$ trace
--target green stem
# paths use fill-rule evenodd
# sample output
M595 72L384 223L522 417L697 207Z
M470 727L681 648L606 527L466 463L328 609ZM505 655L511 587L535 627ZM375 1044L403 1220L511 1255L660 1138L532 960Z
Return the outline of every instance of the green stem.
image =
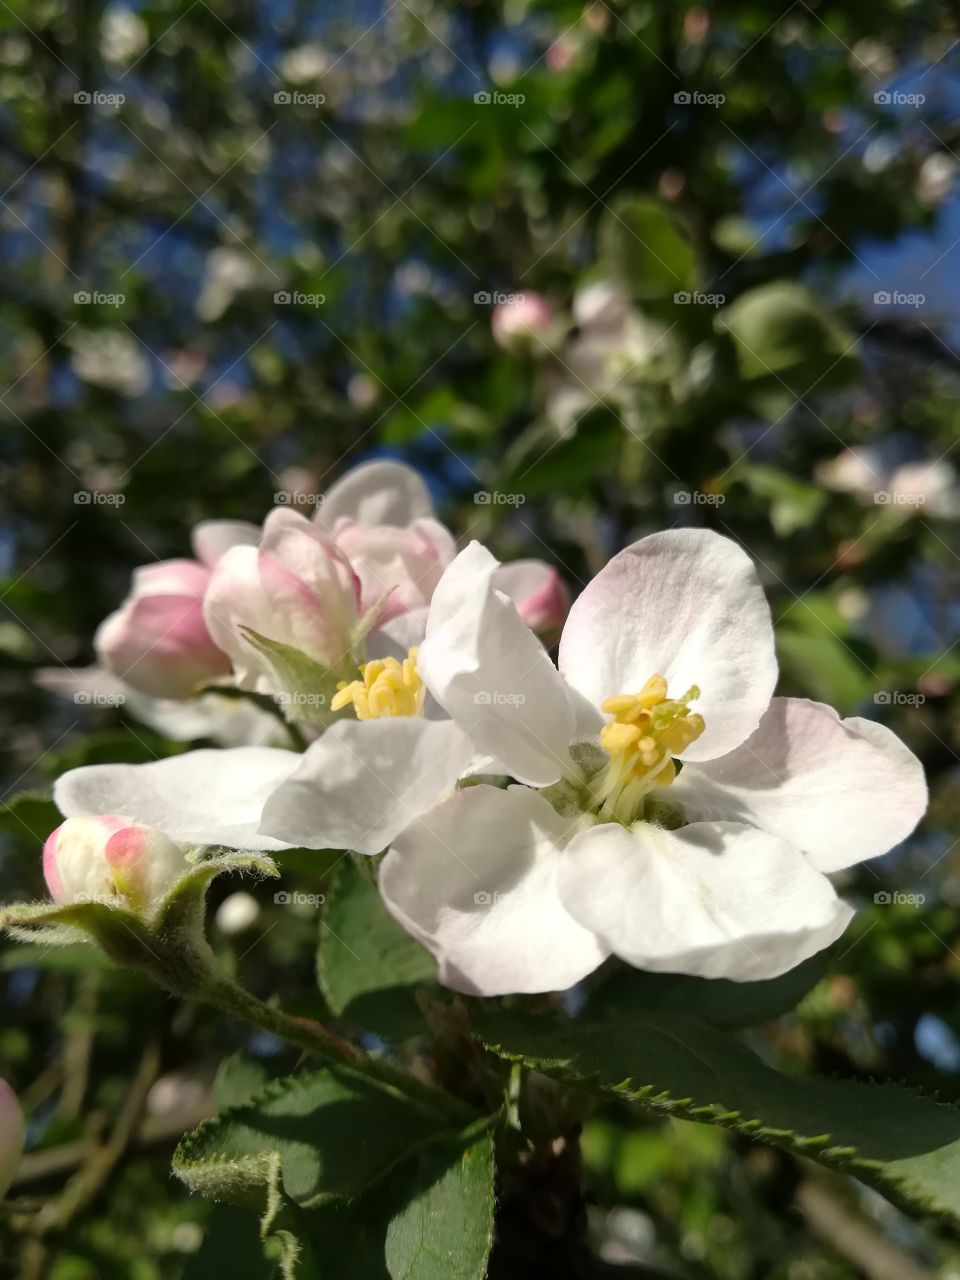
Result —
M457 1097L413 1076L384 1057L371 1055L323 1025L311 1019L294 1017L262 1001L225 978L197 993L205 1000L226 1012L249 1021L276 1036L334 1063L378 1082L399 1093L408 1100L434 1113L445 1115L459 1126L478 1120L477 1112Z

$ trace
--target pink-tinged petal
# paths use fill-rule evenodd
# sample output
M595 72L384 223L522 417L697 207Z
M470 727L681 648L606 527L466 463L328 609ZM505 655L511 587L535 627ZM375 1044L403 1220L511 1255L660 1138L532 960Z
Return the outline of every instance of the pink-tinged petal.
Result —
M133 576L132 598L156 595L179 597L194 600L201 600L209 582L210 572L203 564L187 559L158 562L135 569Z
M688 819L734 819L748 822L786 840L806 853L820 871L833 872L880 855L907 838L925 813L928 797L922 764L892 731L874 722L855 717L842 720L830 706L802 699L774 698L756 731L731 754L710 762L685 766L668 796L682 805Z
M426 637L418 653L418 669L430 693L474 741L478 751L500 761L517 780L543 786L559 779L569 761L569 745L575 730L575 720L564 682L536 637L521 619L513 603L493 585L499 562L479 543L472 542L449 566L436 589L428 617Z
M362 608L364 612L385 601L381 622L411 610L420 609L428 605L444 570L456 555L455 541L449 531L437 521L424 519L415 521L407 528L384 526L369 527L347 518L341 518L334 528L334 538L360 579Z
M854 912L838 898L828 879L798 850L777 837L735 822L698 822L671 832L642 821L631 828L606 823L578 834L570 841L561 863L560 892L567 910L586 928L594 932L613 953L639 969L745 981L769 979L789 970L840 937Z
M231 547L239 545L257 546L260 538L260 530L258 526L249 522L236 520L212 520L199 523L193 528L191 538L193 548L198 560L210 570Z
M52 898L57 902L63 902L65 898L63 883L57 866L56 849L58 836L63 823L46 838L43 850L43 873L45 881Z
M482 784L462 790L412 824L394 842L380 868L379 887L390 914L437 957L441 982L457 990L481 996L566 990L599 966L609 953L593 933L576 922L560 900L558 880L571 828L538 793L520 786L503 790Z
M513 296L513 300L495 305L491 319L491 327L494 340L501 348L510 349L540 338L545 338L552 328L554 317L553 309L544 297L537 293L529 292Z
M154 697L182 698L190 696L198 687L229 672L231 666L226 656L214 642L207 628L200 598L187 596L150 593L131 597L121 608L102 623L95 637L95 646L101 662L116 677L142 692Z
M570 609L570 594L562 577L554 567L535 559L525 559L502 564L494 577L494 586L512 599L521 617L529 627L541 634L554 633L562 627Z
M671 697L680 697L696 684L701 695L691 706L705 718L704 734L680 754L684 760L710 760L730 752L754 731L771 698L778 677L770 612L752 561L736 543L710 531L686 529L650 535L622 551L592 580L572 606L560 643L559 666L567 681L596 707L615 694L638 692L652 674L665 676Z
M315 516L316 522L331 530L341 517L349 517L366 526L390 525L403 528L416 519L434 517L433 504L426 486L418 473L403 463L384 460L365 463L349 470L329 488Z

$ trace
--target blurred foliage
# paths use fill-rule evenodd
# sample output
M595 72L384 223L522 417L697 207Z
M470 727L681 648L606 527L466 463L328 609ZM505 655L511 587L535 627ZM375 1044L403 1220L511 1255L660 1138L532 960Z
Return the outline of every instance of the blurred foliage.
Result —
M94 628L122 596L134 565L187 552L189 525L208 516L260 519L281 491L307 503L350 463L386 450L422 468L457 534L488 539L499 554L549 557L577 589L618 547L648 530L697 522L739 539L757 560L775 611L783 690L888 722L925 761L933 790L930 819L905 848L845 876L844 889L864 909L794 1013L765 996L749 1044L782 1070L906 1080L960 1099L960 822L957 484L948 457L958 438L956 10L927 0L768 6L741 0L694 6L627 0L319 5L272 2L114 4L11 0L0 7L0 379L2 523L0 673L5 700L2 891L9 898L41 895L38 845L55 820L43 788L63 769L88 760L145 761L181 748L114 711L60 703L31 684L34 668L89 662ZM90 953L2 945L0 1069L25 1099L33 1163L18 1194L55 1196L85 1143L107 1132L151 1052L158 1063L140 1134L90 1207L41 1240L4 1235L2 1266L25 1280L266 1274L250 1217L191 1198L166 1175L174 1141L208 1109L217 1064L241 1047L267 1076L291 1070L296 1055L265 1036L170 1000ZM842 1279L863 1272L798 1193L811 1175L791 1157L717 1130L637 1116L608 1101L585 1121L583 1143L592 1274ZM212 931L225 963L253 990L307 1016L337 1015L350 1031L404 1036L333 957L316 987L317 913L276 907L269 889L257 920L236 937ZM830 1191L883 1244L909 1251L924 1275L960 1273L950 1240L837 1176ZM501 350L490 335L491 296L539 291L558 315L558 334ZM583 287L603 279L625 289L629 312L599 344L583 314ZM363 891L341 868L330 887L339 925L364 933ZM284 883L316 894L336 859L285 858ZM490 1274L531 1274L551 1221L539 1204L537 1247L521 1268L504 1243ZM848 448L868 449L867 477L845 482L838 458ZM901 469L928 464L921 486L910 488Z

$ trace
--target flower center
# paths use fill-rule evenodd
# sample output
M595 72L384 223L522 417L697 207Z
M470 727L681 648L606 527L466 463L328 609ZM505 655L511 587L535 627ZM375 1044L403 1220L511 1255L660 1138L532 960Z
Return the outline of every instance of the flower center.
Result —
M673 758L701 736L705 726L702 715L691 713L688 703L700 697L700 689L694 685L679 699L667 698L667 681L659 674L649 678L639 693L617 695L604 700L601 710L612 717L600 732L600 744L609 756L608 763L589 784L601 819L630 823L640 816L644 797L653 789L667 787L675 780L677 769Z
M408 650L408 655L402 662L394 657L372 660L359 667L361 679L350 682L340 681L337 686L338 691L331 702L331 710L338 711L352 703L358 720L423 715L425 688L417 670L416 660L418 648L414 646Z

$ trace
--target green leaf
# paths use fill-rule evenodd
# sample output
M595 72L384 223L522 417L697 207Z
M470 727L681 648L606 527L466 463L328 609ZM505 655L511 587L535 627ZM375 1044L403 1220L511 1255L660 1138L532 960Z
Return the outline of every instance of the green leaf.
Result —
M213 1100L218 1111L245 1104L267 1084L269 1073L265 1065L241 1052L237 1052L227 1057L220 1063L212 1087Z
M844 384L860 367L854 352L855 339L805 288L792 282L779 280L771 282L746 292L718 314L715 324L718 329L728 331L735 343L740 376L747 381L770 379L787 384L792 391L804 397L813 387L820 393Z
M824 488L788 475L774 467L753 464L739 469L738 476L749 490L769 502L769 516L772 528L779 537L786 537L798 530L808 528L819 516L827 501L827 494Z
M22 841L42 846L48 835L64 820L52 800L49 791L38 789L21 791L7 800L0 801L0 833L8 834Z
M341 862L329 888L321 922L317 961L318 981L331 1012L347 1022L391 1038L404 1038L422 1030L422 1019L414 997L418 986L436 986L436 965L429 952L402 930L389 915L374 884L352 860Z
M585 1085L655 1112L713 1124L812 1158L866 1181L908 1210L937 1214L960 1224L960 1109L890 1084L877 1085L842 1080L786 1076L769 1067L737 1041L718 1030L681 1015L656 1014L626 1024L622 1020L564 1024L498 1013L477 1017L483 1039L492 1051L565 1081Z
M307 1280L319 1276L326 1280L484 1280L493 1237L494 1213L494 1169L492 1140L487 1136L469 1146L434 1146L401 1165L371 1192L348 1204L338 1203L310 1213L282 1214L276 1222L298 1240L299 1255L289 1274Z
M227 1205L217 1205L212 1209L200 1249L189 1257L183 1273L183 1280L208 1280L212 1276L229 1276L231 1280L269 1280L276 1275L276 1263L267 1260L256 1215L248 1211ZM277 1247L269 1243L266 1248L271 1249Z
M388 1087L344 1068L332 1068L288 1077L270 1084L246 1104L227 1110L183 1139L174 1157L173 1170L191 1189L210 1197L275 1209L284 1199L310 1209L337 1199L351 1199L425 1144L449 1133L451 1123L397 1095Z
M606 210L601 219L598 235L599 254L606 273L613 279L629 281L632 292L642 298L687 290L695 283L697 274L694 250L672 211L655 198L641 196L616 199Z
M819 953L776 979L744 983L721 979L707 979L685 975L650 973L626 967L618 968L590 993L581 1014L587 1019L621 1018L682 1009L686 1015L723 1027L748 1027L770 1020L794 1008L825 973L827 965L825 953Z
M248 627L241 627L242 632L251 645L268 660L283 692L274 695L289 721L324 724L331 719L330 705L340 677L348 672L329 669L297 648L266 637Z

